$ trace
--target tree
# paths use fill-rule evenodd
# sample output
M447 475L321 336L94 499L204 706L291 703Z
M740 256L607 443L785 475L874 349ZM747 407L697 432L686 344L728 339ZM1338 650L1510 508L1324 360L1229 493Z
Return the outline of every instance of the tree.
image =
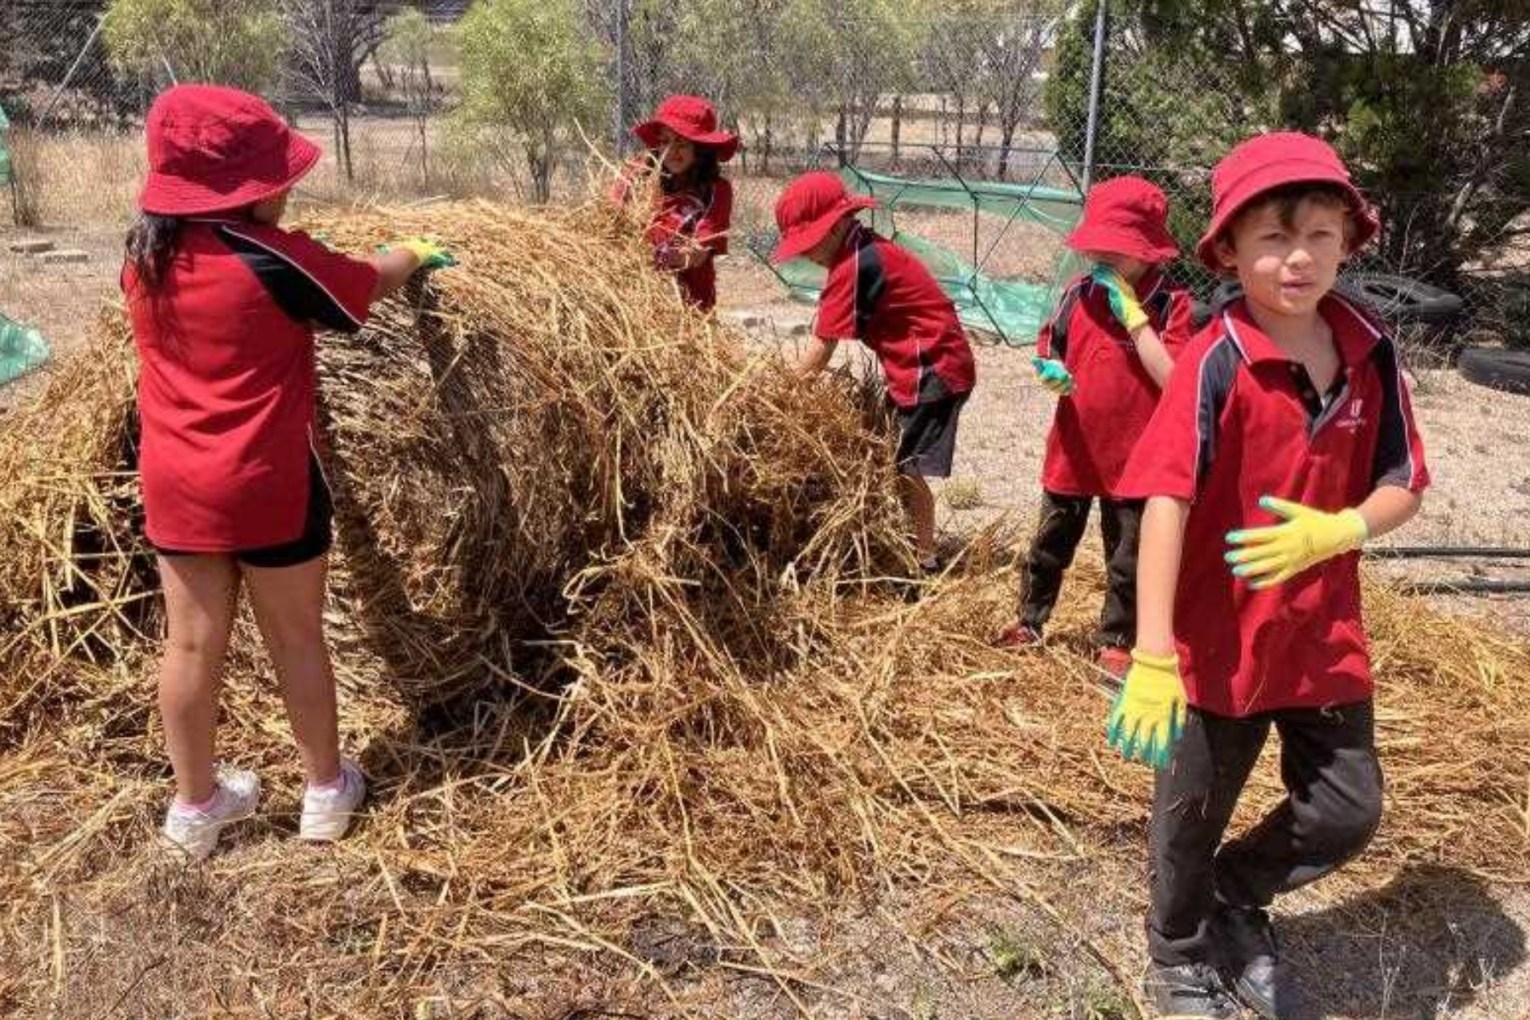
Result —
M524 155L537 202L549 200L555 157L581 124L591 123L605 115L607 97L603 89L602 54L587 34L572 0L478 0L456 29L461 57L461 103L454 117L454 128L500 160L516 148Z
M1208 166L1236 139L1261 128L1283 126L1324 135L1340 149L1360 185L1381 208L1384 227L1380 252L1386 265L1455 288L1465 266L1530 232L1530 172L1530 5L1517 0L1307 0L1138 0L1112 7L1119 12L1110 50L1099 149L1134 164ZM1046 101L1061 150L1075 158L1080 150L1088 68L1087 26L1093 21L1093 3L1085 3L1066 33Z
M429 21L419 9L407 9L390 19L387 26L387 36L378 53L379 62L387 66L394 85L402 94L406 104L417 125L421 171L425 181L429 181L428 141L429 123L437 104L438 88L431 73L430 54L433 32Z
M373 55L384 37L385 6L372 0L280 0L291 39L289 79L297 95L323 105L331 117L337 159L348 180L354 177L350 130L351 106L361 99L360 68Z
M113 67L121 72L144 78L163 78L168 72L178 80L217 83L259 92L267 88L276 80L288 38L275 0L112 0L104 19L103 34Z
M996 6L990 28L980 43L981 61L980 94L994 106L1001 135L1001 148L998 165L998 178L1006 179L1016 129L1037 110L1040 89L1037 80L1046 46L1060 26L1063 5L1057 0L1001 0Z
M808 104L817 120L828 114L835 120L835 142L842 160L855 161L877 112L882 94L903 90L915 77L915 60L928 19L918 16L921 7L897 0L794 0L784 20L789 43L782 49L789 55L792 94Z

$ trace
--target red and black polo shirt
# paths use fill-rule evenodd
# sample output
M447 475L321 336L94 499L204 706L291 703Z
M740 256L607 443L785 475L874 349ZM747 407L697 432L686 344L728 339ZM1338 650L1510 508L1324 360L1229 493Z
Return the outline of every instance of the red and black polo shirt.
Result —
M882 367L888 396L896 406L907 408L970 392L975 384L975 361L954 305L927 268L912 253L856 222L830 268L819 301L815 327L816 336L827 341L858 339L875 353Z
M335 253L305 235L236 219L185 220L175 253L158 287L144 287L130 262L121 276L140 361L138 399L142 428L140 462L147 535L155 546L187 552L236 552L284 544L300 537L308 508L316 390L314 327L357 332L367 317L378 274L370 264Z
M1066 495L1116 497L1128 457L1158 404L1160 391L1138 355L1132 339L1110 310L1107 293L1086 274L1071 281L1061 296L1053 316L1040 331L1037 347L1039 356L1064 362L1074 380L1074 391L1057 402L1043 466L1042 486L1049 492ZM1184 289L1170 284L1156 268L1144 275L1135 288L1152 325L1172 356L1177 358L1192 333L1190 297Z
M710 310L716 305L716 276L715 257L728 254L728 241L734 192L729 181L720 178L696 190L685 190L661 194L645 235L656 252L682 238L709 249L714 257L695 267L675 274L685 301L703 310ZM624 204L632 196L635 170L619 179L612 192L612 199Z
M1256 591L1234 576L1224 559L1227 532L1279 523L1257 503L1266 494L1330 512L1359 505L1379 486L1396 486L1420 493L1430 483L1422 445L1394 345L1372 318L1344 298L1331 294L1319 305L1344 366L1331 392L1319 395L1302 364L1292 360L1256 325L1242 300L1232 305L1202 331L1180 357L1159 407L1130 459L1122 489L1136 497L1168 496L1190 502L1174 616L1178 652L1190 703L1218 715L1247 716L1276 709L1344 704L1371 697L1373 688L1362 620L1357 552L1335 557L1271 589Z

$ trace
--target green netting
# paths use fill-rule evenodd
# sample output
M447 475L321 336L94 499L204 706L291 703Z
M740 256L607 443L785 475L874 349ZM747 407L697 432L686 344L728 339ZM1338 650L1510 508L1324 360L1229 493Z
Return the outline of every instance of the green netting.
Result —
M1075 225L1082 209L1079 191L1022 184L952 180L912 180L850 168L841 171L849 190L877 198L880 207L873 215L873 225L916 255L927 266L953 301L964 325L1015 346L1029 346L1052 306L1058 288L1076 266L1060 243L1049 275L1044 280L996 277L942 245L897 226L897 211L912 209L953 209L989 219L985 226L1002 234L1018 221L1039 224L1055 231L1059 239ZM795 259L776 269L795 299L815 302L824 282L824 269L804 259ZM975 239L973 247L979 258L986 258ZM989 251L998 244L998 238L989 238Z
M37 329L17 323L0 314L0 386L45 364L51 356L51 349Z

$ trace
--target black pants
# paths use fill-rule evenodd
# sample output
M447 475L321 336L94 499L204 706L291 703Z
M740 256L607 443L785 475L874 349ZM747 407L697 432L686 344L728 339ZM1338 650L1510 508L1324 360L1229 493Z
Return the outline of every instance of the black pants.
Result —
M1157 775L1151 823L1151 914L1148 921L1149 953L1156 963L1168 965L1213 961L1207 928L1219 900L1235 906L1266 907L1276 894L1291 891L1326 875L1359 853L1372 838L1381 816L1383 783L1375 748L1373 704L1370 700L1333 708L1284 710L1247 718L1226 718L1190 709L1186 729L1169 768ZM1241 837L1222 846L1222 838L1241 792L1273 725L1281 738L1281 776L1289 795L1273 811Z
M1092 498L1043 492L1040 521L1024 567L1019 621L1039 635L1052 613L1060 592L1063 574L1071 564L1087 524ZM1107 590L1100 621L1099 642L1102 646L1129 647L1136 641L1136 573L1140 528L1144 504L1141 500L1120 501L1100 498L1100 525L1107 568Z

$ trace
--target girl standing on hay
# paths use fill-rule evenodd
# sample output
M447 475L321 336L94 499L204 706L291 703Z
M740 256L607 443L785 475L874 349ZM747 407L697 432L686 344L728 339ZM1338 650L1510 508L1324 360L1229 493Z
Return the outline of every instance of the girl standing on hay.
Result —
M646 235L653 248L655 266L674 275L683 298L698 309L709 312L716 304L716 275L714 258L727 253L733 198L731 184L721 176L720 167L738 152L739 137L717 128L717 115L711 103L698 96L672 95L661 103L651 119L632 129L648 150L647 158L629 170L617 184L613 196L621 204L649 194L642 186L657 169L657 192Z
M772 258L777 262L803 256L828 269L815 320L815 336L798 365L799 374L808 379L826 369L840 340L859 340L874 351L882 369L887 396L895 411L901 434L896 455L900 492L914 522L916 552L921 570L930 575L943 569L935 553L935 502L926 478L950 476L960 412L975 385L975 360L953 303L926 267L904 248L876 234L856 219L856 212L876 206L872 198L848 194L839 176L819 170L802 175L785 188L774 209L781 239Z
M1415 516L1430 478L1394 344L1371 316L1333 291L1341 263L1375 233L1379 224L1337 154L1322 140L1301 134L1273 132L1236 146L1214 169L1212 221L1196 252L1212 272L1236 276L1244 292L1205 328L1180 356L1163 398L1130 460L1123 485L1146 500L1138 570L1139 626L1133 662L1110 716L1109 739L1127 755L1158 766L1152 812L1148 993L1161 1012L1176 1016L1229 1017L1235 997L1266 1019L1305 1015L1297 988L1283 964L1267 910L1275 897L1319 879L1362 851L1380 823L1383 781L1375 746L1374 688L1362 619L1358 548ZM1279 733L1286 798L1262 820L1230 843L1222 838L1271 728Z
M291 130L262 99L231 89L190 84L169 89L154 102L145 124L150 171L140 196L141 218L129 235L122 281L139 357L140 466L147 537L156 550L167 612L167 635L159 681L159 701L177 790L162 827L167 840L197 860L211 853L224 826L253 814L260 790L253 772L214 769L220 678L242 584L272 659L307 777L299 835L308 840L335 840L345 833L366 789L359 767L339 754L336 696L321 620L331 528L331 497L315 451L314 327L356 332L375 301L399 288L417 270L450 264L450 256L429 241L409 240L368 261L335 254L307 236L278 228L290 190L320 159L318 146Z

